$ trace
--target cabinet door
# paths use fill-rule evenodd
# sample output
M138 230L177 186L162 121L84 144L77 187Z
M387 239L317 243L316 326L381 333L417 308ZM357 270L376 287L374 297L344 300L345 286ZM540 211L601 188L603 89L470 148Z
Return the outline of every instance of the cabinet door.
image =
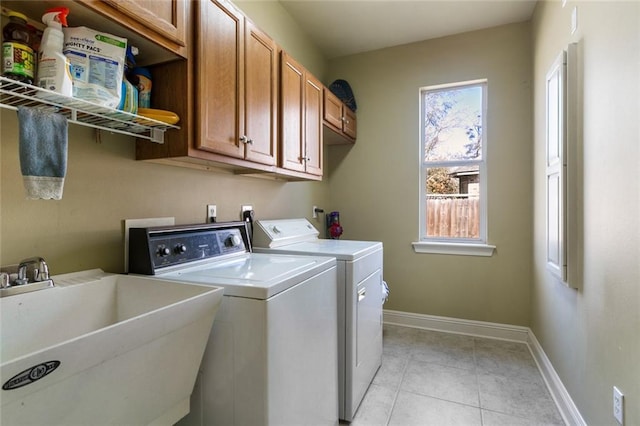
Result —
M197 113L196 127L200 133L196 140L196 148L238 158L244 158L244 144L240 142L240 127L243 122L244 107L242 95L244 89L243 68L244 64L243 57L244 36L243 27L243 16L231 6L225 6L225 2L213 0L204 0L199 2L199 15L197 19L200 37L196 39L197 43L196 52L196 98Z
M305 119L304 123L305 139L305 158L306 172L315 175L323 176L323 154L322 121L323 91L322 83L307 72L305 80Z
M280 130L281 143L280 166L286 169L305 172L304 155L304 100L305 82L304 69L284 51L281 57L281 79Z
M139 33L151 36L148 30L155 32L179 46L185 47L187 39L188 0L104 0L99 2L94 0L80 0L92 8L106 13L111 15L104 6L105 3L128 17L134 22L140 24L140 27L135 28Z
M335 127L336 130L340 131L342 128L342 108L343 104L337 96L327 89L325 87L324 92L324 100L323 119L328 123Z
M276 165L277 129L277 69L277 44L254 26L250 21L245 20L245 84L244 101L245 105L244 122L244 134L249 142L246 146L245 159L269 165Z
M348 136L355 140L357 136L357 119L356 115L350 108L343 104L343 132Z
M357 121L355 113L348 108L338 97L325 87L324 90L323 115L323 124L329 129L333 130L333 132L328 132L329 136L325 141L329 144L334 144L353 143L357 135Z

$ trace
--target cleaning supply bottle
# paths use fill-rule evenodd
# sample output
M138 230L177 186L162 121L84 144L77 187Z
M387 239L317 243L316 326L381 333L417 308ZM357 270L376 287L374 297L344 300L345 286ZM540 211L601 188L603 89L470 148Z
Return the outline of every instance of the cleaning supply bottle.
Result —
M150 71L146 68L142 67L137 67L133 69L133 73L137 78L138 82L137 86L139 91L139 106L142 108L151 108L151 97L152 79Z
M138 113L139 97L138 90L135 84L131 80L133 76L131 72L135 65L135 57L138 53L138 49L134 46L128 45L127 48L124 69L124 76L122 79L122 88L120 102L117 109L134 114Z
M27 17L21 13L13 11L9 13L9 22L3 29L2 75L6 77L26 83L32 84L35 74L35 67L34 52L32 46L34 37L32 32L27 25Z
M56 92L62 95L71 97L73 89L69 61L63 53L64 35L62 31L62 26L67 26L66 18L70 10L65 7L56 7L46 11L42 18L42 22L48 26L44 31L39 50L38 59L37 86Z

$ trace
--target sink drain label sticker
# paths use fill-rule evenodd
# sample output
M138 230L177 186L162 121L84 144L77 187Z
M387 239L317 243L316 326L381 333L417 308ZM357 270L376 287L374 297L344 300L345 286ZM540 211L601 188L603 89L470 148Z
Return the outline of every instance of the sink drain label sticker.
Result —
M49 361L39 364L21 372L13 377L3 384L2 389L5 390L10 390L22 387L37 381L54 371L61 363L55 359L54 361Z

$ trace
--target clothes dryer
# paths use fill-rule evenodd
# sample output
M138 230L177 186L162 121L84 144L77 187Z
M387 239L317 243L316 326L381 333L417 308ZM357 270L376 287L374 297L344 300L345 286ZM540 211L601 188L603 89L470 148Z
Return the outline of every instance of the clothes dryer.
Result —
M307 219L285 219L281 220L259 220L255 222L253 237L253 249L255 253L263 253L335 257L337 261L338 281L338 360L339 382L339 416L341 420L351 421L382 361L382 346L383 262L383 246L381 242L325 239L318 239L319 232Z

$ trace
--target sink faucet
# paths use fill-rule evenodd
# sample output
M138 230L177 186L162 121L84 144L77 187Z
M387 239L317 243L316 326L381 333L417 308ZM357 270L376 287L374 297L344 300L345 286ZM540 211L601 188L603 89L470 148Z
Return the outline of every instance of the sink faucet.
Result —
M49 273L48 266L44 259L36 256L31 258L25 259L20 262L18 269L18 277L15 282L20 285L22 284L26 284L30 281L27 275L28 266L33 265L33 281L37 282L49 280Z

